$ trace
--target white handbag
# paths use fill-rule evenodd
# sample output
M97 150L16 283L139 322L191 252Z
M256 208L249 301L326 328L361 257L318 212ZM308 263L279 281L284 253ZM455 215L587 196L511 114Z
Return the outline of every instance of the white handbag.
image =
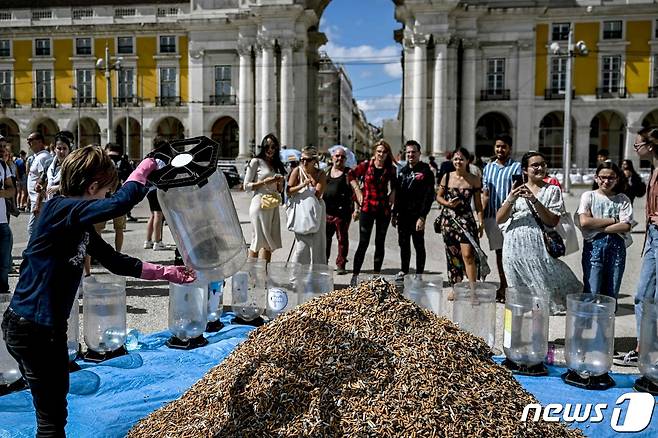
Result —
M318 232L320 227L321 222L320 217L324 213L322 205L315 195L315 191L309 188L305 188L297 193L288 197L288 201L286 206L287 222L287 226L288 230L300 235L312 234ZM302 169L300 167L301 177L306 177Z
M572 215L565 210L560 217L560 219L555 229L562 238L565 244L565 256L579 251L578 236L577 238L576 226L573 219L578 219L577 214Z

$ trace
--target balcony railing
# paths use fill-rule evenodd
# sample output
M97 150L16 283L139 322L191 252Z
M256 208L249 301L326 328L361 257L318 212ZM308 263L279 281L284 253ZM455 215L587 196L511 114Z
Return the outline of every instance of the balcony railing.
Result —
M81 97L79 98L75 97L77 98L72 98L72 106L75 107L97 107L98 103L96 98L88 97Z
M649 87L648 90L648 97L651 98L657 98L658 96L658 87Z
M181 97L179 96L167 96L163 97L156 97L155 104L160 107L171 106L181 106Z
M114 106L121 107L131 106L135 107L139 106L139 98L136 96L132 96L128 97L115 97L113 100Z
M17 107L17 103L15 99L11 98L0 98L0 106L3 108L15 108Z
M480 101L491 101L506 100L510 100L510 89L485 89L481 91Z
M596 90L596 95L598 99L611 98L627 98L627 91L626 87L597 87Z
M234 95L211 95L210 98L210 105L226 106L227 105L236 105L236 96Z
M56 102L55 98L50 98L40 97L38 98L33 98L32 101L32 108L55 108L56 106Z
M565 99L566 91L565 89L551 88L547 89L546 88L544 94L545 100L563 100ZM573 88L571 94L572 100L575 96L575 91Z

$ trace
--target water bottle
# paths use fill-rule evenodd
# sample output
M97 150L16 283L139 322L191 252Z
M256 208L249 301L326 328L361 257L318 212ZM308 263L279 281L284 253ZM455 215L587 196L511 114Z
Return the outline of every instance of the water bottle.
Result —
M139 349L139 338L142 334L136 329L131 329L127 332L126 336L126 340L125 345L126 349L130 351Z

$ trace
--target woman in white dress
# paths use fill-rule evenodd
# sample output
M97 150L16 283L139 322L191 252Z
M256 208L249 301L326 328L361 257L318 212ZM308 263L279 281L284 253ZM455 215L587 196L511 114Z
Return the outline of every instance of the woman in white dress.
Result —
M253 234L249 251L249 256L253 258L262 258L269 262L273 251L282 247L279 210L281 203L280 194L283 190L285 169L280 159L280 145L278 140L273 134L269 134L264 137L260 147L260 153L250 161L247 167L244 180L244 191L253 191L253 195L249 211Z
M55 157L46 171L47 179L46 200L50 199L59 191L60 181L61 165L70 152L70 142L68 138L64 136L57 136L55 140Z
M583 285L565 263L549 254L546 248L541 229L530 209L533 208L547 229L557 226L561 215L565 214L564 201L559 187L545 183L543 180L546 175L547 163L543 154L536 152L528 152L523 156L521 164L525 183L515 184L513 189L497 213L497 222L501 224L508 222L504 233L503 256L503 264L509 287L526 286L542 294L549 300L551 314L564 311L566 304L566 295L570 293L581 293Z

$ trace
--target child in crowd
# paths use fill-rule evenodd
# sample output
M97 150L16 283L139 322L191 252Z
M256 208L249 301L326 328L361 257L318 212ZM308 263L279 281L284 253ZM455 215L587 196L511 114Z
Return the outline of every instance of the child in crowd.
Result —
M155 265L117 252L96 233L93 225L124 214L143 199L146 193L146 176L157 167L154 159L145 159L112 197L106 198L106 194L115 187L118 181L116 168L110 157L99 147L88 146L74 151L62 162L60 196L56 196L44 204L24 254L19 279L12 301L3 318L2 329L9 353L17 360L21 373L27 381L32 395L37 417L37 436L65 436L69 379L67 344L67 321L73 305L82 276L84 255L88 253L113 273L149 280L167 280L178 284L194 281L195 275L181 267Z
M584 242L582 256L584 292L610 296L616 299L618 295L625 267L627 240L630 236L633 220L632 205L630 199L622 193L625 186L624 181L624 175L617 165L609 161L604 161L598 167L596 172L595 181L598 185L598 189L583 193L578 211Z

